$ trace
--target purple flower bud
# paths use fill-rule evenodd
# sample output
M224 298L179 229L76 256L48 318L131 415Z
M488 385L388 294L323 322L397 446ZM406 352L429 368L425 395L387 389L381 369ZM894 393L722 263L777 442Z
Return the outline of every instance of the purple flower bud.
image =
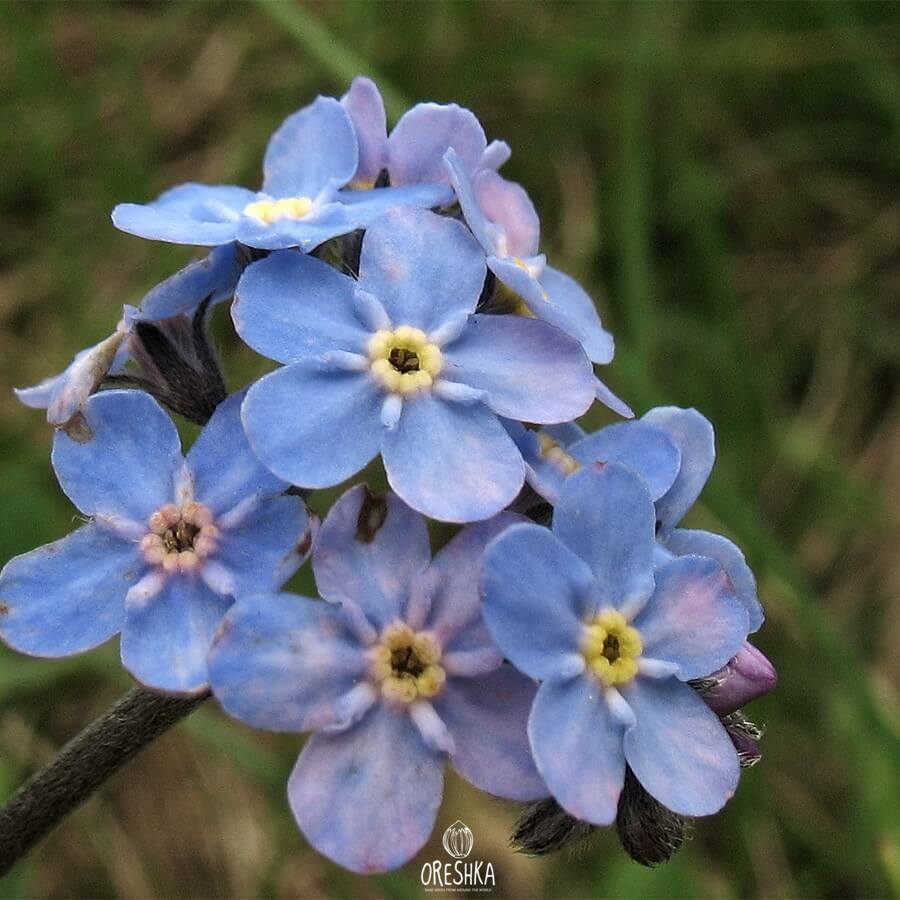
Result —
M709 680L716 683L703 693L703 698L718 715L726 715L772 690L777 682L777 674L771 662L755 647L746 641L737 654L721 669L711 675Z

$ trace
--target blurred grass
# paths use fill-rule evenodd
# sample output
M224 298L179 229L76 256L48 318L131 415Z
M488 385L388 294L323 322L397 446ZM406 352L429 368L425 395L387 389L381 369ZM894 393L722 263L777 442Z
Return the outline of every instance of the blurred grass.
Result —
M187 249L142 242L112 230L107 212L118 199L141 200L184 180L254 184L267 137L281 119L319 93L341 93L356 70L381 74L392 113L414 100L456 101L477 111L490 137L505 137L515 152L505 171L528 187L543 217L545 248L555 263L589 284L618 340L609 380L640 412L657 402L699 407L717 426L719 463L694 519L728 532L748 551L770 616L757 641L782 672L779 689L752 709L768 729L761 766L746 773L736 798L721 816L697 823L695 838L671 865L651 872L626 861L609 834L582 857L535 861L513 856L504 844L515 811L451 780L436 834L459 816L474 829L478 852L498 868L497 897L870 897L900 894L898 761L900 413L897 391L900 362L898 169L900 165L900 12L896 5L846 3L735 4L262 2L257 4L0 4L0 159L0 378L1 560L68 532L74 512L60 496L47 461L49 435L40 415L18 407L6 388L35 382L112 328L120 309L193 255ZM125 770L0 887L0 896L419 896L418 865L367 881L340 871L306 849L285 808L283 784L299 745L294 737L255 734L225 719L210 705ZM0 655L0 785L7 793L126 685L111 647L56 664ZM264 367L217 322L234 388L257 376ZM441 856L433 841L417 862Z

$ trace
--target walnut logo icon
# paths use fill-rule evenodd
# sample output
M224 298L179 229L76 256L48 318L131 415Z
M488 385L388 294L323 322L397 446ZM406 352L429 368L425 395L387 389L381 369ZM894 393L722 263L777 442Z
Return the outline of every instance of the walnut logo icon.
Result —
M471 853L474 845L474 836L471 830L461 821L457 820L445 830L442 841L445 852L455 859L464 859Z

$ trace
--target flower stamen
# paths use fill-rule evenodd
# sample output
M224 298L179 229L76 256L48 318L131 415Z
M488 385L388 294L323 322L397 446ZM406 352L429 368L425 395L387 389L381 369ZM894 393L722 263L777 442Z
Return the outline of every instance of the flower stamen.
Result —
M638 674L638 661L643 651L642 641L638 630L628 624L624 616L615 610L608 609L601 612L589 623L585 625L581 646L581 650L589 670L607 687L625 684L631 681Z
M546 433L541 432L537 435L539 444L539 450L541 457L556 465L564 475L574 474L582 465L563 449L561 445Z
M152 514L148 521L149 532L141 539L140 547L147 562L160 566L168 573L194 571L215 550L219 533L210 510L202 504L193 501L180 508L170 503Z
M261 200L252 202L244 208L243 213L267 224L271 224L276 221L284 218L301 219L310 213L314 202L308 197L301 196L274 200Z
M375 681L379 683L382 695L387 700L407 705L419 698L431 698L440 693L446 681L446 673L440 665L441 650L433 636L426 632L414 632L406 623L396 622L384 629L379 642L370 650L370 672Z
M383 329L376 332L369 341L368 350L372 375L388 390L401 395L413 394L430 388L442 367L441 351L437 345L428 341L426 334L418 328L403 325L393 330Z

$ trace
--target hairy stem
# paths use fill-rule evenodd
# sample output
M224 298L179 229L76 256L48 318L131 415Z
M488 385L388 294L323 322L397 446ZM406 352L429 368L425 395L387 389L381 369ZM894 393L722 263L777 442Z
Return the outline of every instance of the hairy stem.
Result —
M111 776L140 751L172 726L192 712L210 696L208 692L191 698L173 697L135 688L123 696L108 710L63 747L56 759L21 786L0 811L0 877L4 874L67 815L81 804Z

